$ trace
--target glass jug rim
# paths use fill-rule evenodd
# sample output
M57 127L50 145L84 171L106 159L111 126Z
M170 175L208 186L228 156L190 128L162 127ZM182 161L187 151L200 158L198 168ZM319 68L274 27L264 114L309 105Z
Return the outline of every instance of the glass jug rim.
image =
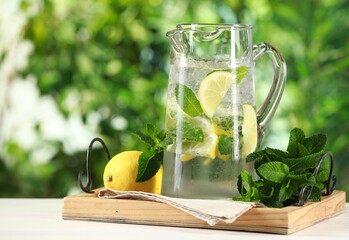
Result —
M182 24L178 24L176 27L177 30L200 30L196 28L204 28L206 27L224 29L243 30L253 29L252 28L252 26L247 24L242 24L236 23L232 24L228 23L180 23Z
M245 31L250 31L252 30L252 26L247 24L239 24L217 23L183 23L177 25L176 28L167 32L166 35L168 37L174 36L176 34L186 32L195 32L208 35L216 35L216 33L219 33L225 31L232 31L236 30Z

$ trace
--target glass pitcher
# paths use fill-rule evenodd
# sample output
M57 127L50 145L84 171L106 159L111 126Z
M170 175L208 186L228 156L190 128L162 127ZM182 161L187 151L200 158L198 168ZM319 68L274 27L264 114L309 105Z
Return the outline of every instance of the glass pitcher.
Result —
M282 96L286 79L286 66L283 58L278 50L268 43L260 43L252 46L252 26L237 24L179 24L175 30L166 32L172 46L170 64L165 128L168 135L172 138L173 144L169 145L164 153L162 194L174 197L212 199L228 198L239 195L237 188L238 177L243 169L247 170L252 173L253 168L251 164L246 163L246 156L257 149L267 125L273 116ZM253 76L254 63L265 53L269 54L274 66L274 77L270 91L261 107L255 112L255 88Z

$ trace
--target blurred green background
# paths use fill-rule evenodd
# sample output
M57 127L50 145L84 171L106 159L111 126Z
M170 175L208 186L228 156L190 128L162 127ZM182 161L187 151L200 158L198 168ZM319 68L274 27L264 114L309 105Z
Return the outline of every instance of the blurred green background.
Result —
M125 150L137 149L142 150L143 145L130 133L144 127L146 123L152 123L162 129L164 124L170 44L164 35L179 23L191 22L214 23L243 23L253 25L254 42L269 42L277 46L283 54L288 66L287 86L279 108L263 140L263 146L286 148L290 129L297 127L302 128L306 134L325 133L328 137L327 150L335 154L335 173L339 178L337 189L349 191L349 156L349 23L348 18L349 2L345 0L257 0L141 0L1 0L0 17L0 197L61 197L80 192L77 183L77 175L80 170L85 171L85 160L87 147L92 138L99 136L105 140L112 155ZM255 74L258 105L265 96L271 83L272 67L266 56L256 66ZM92 154L93 188L102 187L102 175L107 159L100 146L96 146Z

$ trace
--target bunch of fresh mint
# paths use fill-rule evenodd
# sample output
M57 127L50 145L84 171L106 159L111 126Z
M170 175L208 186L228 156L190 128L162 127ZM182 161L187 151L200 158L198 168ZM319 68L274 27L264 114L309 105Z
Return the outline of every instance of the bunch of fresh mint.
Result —
M321 201L322 192L329 178L330 166L330 161L323 161L316 176L313 175L315 169L324 153L324 149L327 139L324 134L319 134L307 137L301 129L295 128L290 132L290 136L287 151L269 148L248 155L246 161L249 162L254 161L254 166L259 179L255 181L247 171L243 171L238 178L238 187L241 197L234 197L233 200L244 201L260 202L269 207L276 207L278 208L292 205L298 202L301 188L305 186L314 186L311 194L309 200L314 201Z

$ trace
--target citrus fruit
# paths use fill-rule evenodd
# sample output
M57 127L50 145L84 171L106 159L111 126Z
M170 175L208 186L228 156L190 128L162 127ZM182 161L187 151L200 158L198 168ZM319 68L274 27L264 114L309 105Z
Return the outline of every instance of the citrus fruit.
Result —
M181 161L185 162L193 159L195 156L191 154L182 154L181 157Z
M242 158L245 159L247 155L255 151L257 146L257 141L258 136L257 129L257 122L255 109L249 104L244 104L243 107L243 118L242 131L243 139L242 154Z
M218 137L216 134L212 133L204 133L204 141L202 142L183 142L182 147L182 151L186 154L192 155L196 156L209 157L212 159L216 158L217 153Z
M215 71L204 78L201 83L199 89L198 94L198 98L201 105L202 109L207 116L211 118L213 116L221 102L224 97L235 79L235 74L225 71Z
M203 142L191 141L186 141L182 142L180 147L175 144L168 145L167 151L174 152L181 154L181 161L189 161L197 156L204 157L209 157L213 159L216 157L218 144L218 137L213 131L212 125L211 125L209 120L205 118L199 117L201 118L191 118L189 123L194 126L202 129L203 133Z
M161 193L162 175L163 170L161 166L156 175L147 181L143 182L136 182L136 178L138 170L138 162L139 156L143 153L140 151L124 151L114 156L107 164L104 170L103 176L104 188L110 188L115 190L128 191L141 191L159 194Z

